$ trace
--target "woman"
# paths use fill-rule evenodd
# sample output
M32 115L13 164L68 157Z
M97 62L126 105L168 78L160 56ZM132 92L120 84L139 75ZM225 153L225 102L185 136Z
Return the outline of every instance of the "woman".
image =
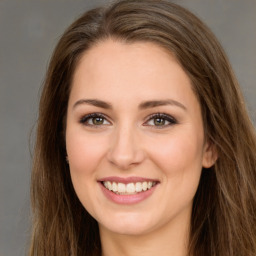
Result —
M226 56L215 37L199 19L185 9L165 1L143 0L116 1L111 6L92 10L84 14L68 28L58 43L49 66L40 102L39 119L32 177L32 203L34 214L33 230L30 255L155 255L159 252L163 255L251 256L256 254L256 170L256 141L254 128L249 119L239 87Z

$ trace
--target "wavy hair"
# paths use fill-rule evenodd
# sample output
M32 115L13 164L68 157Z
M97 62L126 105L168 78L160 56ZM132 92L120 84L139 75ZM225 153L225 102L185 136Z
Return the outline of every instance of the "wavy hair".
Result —
M31 192L33 219L30 252L30 256L57 255L67 256L94 255L101 255L101 246L97 222L88 214L78 199L73 188L68 165L66 161L65 136L65 127L67 107L73 74L77 64L83 53L96 44L109 38L127 43L140 42L152 42L172 53L188 75L192 83L194 92L201 106L205 136L216 148L218 159L212 168L203 169L198 189L194 198L190 231L189 255L198 256L256 256L256 140L255 129L249 118L239 86L225 53L214 35L197 17L182 7L166 1L152 0L122 0L102 8L94 9L85 13L68 28L60 39L52 56L46 76L40 102L38 123L31 182Z

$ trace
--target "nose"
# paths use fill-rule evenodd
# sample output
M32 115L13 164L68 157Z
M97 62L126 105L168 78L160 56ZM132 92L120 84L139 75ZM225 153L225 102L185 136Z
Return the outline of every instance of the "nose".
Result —
M133 166L135 166L139 164L144 160L145 156L144 150L142 148L138 134L135 129L130 128L127 126L122 126L124 127L117 128L114 133L112 139L111 143L110 141L110 146L107 157L108 157L108 161L110 162L120 169L124 170L128 170L129 169Z

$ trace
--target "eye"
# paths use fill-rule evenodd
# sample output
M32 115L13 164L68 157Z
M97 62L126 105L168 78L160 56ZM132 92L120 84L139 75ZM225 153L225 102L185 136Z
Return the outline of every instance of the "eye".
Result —
M105 117L105 116L99 113L91 113L93 114L89 114L85 116L84 116L80 119L80 123L84 124L82 125L91 126L95 126L110 125L110 123Z
M177 124L177 123L176 119L169 115L161 113L157 113L150 116L144 125L145 126L154 126L158 128L164 128L172 125Z

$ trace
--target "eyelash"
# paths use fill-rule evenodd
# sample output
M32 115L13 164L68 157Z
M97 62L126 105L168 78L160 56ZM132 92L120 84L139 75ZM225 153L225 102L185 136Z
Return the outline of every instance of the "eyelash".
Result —
M156 126L158 125L148 125L142 124L145 126L153 126L158 128L159 129L163 129L163 128L177 124L177 120L173 117L168 114L162 113L157 113L150 115L147 119L146 123L147 123L151 120L158 119L163 119L161 120L169 122L169 124L162 125Z
M96 118L102 118L103 120L107 120L107 118L105 117L106 116L100 113L92 113L84 116L80 119L80 123L86 126L93 126L95 127L104 125L105 124L100 125L90 124L87 122L91 119Z
M162 113L157 113L153 114L148 117L147 116L147 120L144 124L143 122L143 126L150 126L155 127L158 129L163 129L163 128L177 124L177 120L173 117L168 114ZM94 124L90 124L88 123L90 119L96 118L100 118L104 120L107 120L106 116L100 113L92 113L84 116L80 119L80 123L86 126L92 126L96 128L96 127L98 128L107 124L100 124L98 125ZM164 121L165 122L169 122L168 124L160 125L148 125L147 123L152 120L154 120L155 119L160 119ZM107 122L111 123L108 121L107 121Z

